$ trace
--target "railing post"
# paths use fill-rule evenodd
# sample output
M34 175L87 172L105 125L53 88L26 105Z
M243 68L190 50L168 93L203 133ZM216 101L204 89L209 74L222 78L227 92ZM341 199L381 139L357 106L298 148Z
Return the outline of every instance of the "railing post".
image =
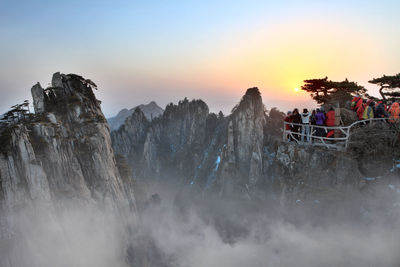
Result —
M346 139L345 146L345 150L347 150L348 146L348 144L350 136L350 127L347 128Z
M311 125L310 132L310 144L313 144L313 137L314 137L313 133L314 129L314 125Z

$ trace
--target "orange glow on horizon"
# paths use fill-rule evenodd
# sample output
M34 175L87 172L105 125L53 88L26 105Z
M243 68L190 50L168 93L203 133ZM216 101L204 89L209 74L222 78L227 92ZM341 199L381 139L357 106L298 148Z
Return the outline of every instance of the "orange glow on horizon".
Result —
M371 37L354 31L338 24L316 25L312 22L305 21L289 24L277 25L271 28L263 29L253 32L249 37L247 33L234 42L221 54L199 67L203 73L198 79L200 83L205 84L209 87L210 83L230 91L240 89L239 95L247 88L254 86L259 87L264 97L270 97L284 101L312 101L309 94L299 89L305 79L320 78L327 76L333 80L343 80L347 78L360 82L357 78L371 71L371 61L378 60L379 56L378 42ZM344 73L352 74L352 77L346 77Z
M301 89L304 79L322 78L327 76L332 80L342 81L347 78L364 86L369 86L368 81L371 77L378 76L384 73L381 65L373 62L382 62L385 56L376 37L346 26L338 22L334 24L328 22L317 24L311 21L303 20L289 23L266 26L260 25L258 29L247 30L224 37L224 44L211 43L200 49L187 52L182 50L179 56L173 53L164 56L161 61L157 55L148 55L139 61L131 61L119 56L117 64L122 69L131 69L133 73L124 73L124 77L118 77L118 82L123 81L124 85L119 86L127 89L133 84L138 88L150 88L154 87L167 88L166 94L172 94L179 98L187 97L204 98L208 96L223 99L228 98L238 102L248 87L258 87L267 106L274 106L286 108L293 107L300 103L304 106L313 107L317 105L311 98L309 94ZM167 67L163 62L172 62Z

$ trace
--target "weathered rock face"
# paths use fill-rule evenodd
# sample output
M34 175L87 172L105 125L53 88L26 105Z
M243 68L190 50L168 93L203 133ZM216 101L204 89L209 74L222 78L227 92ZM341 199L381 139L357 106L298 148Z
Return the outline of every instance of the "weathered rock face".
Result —
M357 160L354 156L348 153L328 150L309 146L300 146L290 143L282 143L277 146L276 153L272 154L271 161L268 166L272 184L274 184L282 204L291 203L298 201L314 200L320 198L332 197L339 194L345 194L356 191L360 187L363 176L360 172Z
M281 132L270 127L281 127L281 118L277 124L271 114L267 115L258 88L249 88L230 116L210 114L205 102L184 100L175 105L169 105L161 118L149 122L140 111L135 112L118 131L111 133L114 151L125 158L133 171L134 177L147 180L165 180L177 182L181 186L205 193L212 192L225 196L237 196L251 199L261 197L280 199L283 203L309 199L318 196L322 192L330 192L330 198L337 192L342 193L360 191L365 184L364 178L384 173L392 168L392 161L385 159L388 163L374 162L374 156L351 150L345 152L331 151L311 146L302 146L280 142ZM371 172L378 164L380 168L378 174ZM274 116L280 119L279 112L275 111ZM353 114L349 111L345 118L350 118Z
M136 217L136 205L133 179L130 173L126 171L124 161L117 161L112 148L108 125L92 89L97 88L94 83L77 75L55 73L53 77L51 87L44 89L37 83L32 89L33 102L36 114L24 115L21 119L10 122L1 122L0 137L0 266L58 266L67 264L76 266L101 265L111 257L116 262L125 262L126 238L129 234L125 227L129 217L133 222ZM88 240L97 240L90 244L86 243L83 247L102 247L97 238L107 232L107 246L102 251L109 255L100 260L101 255L80 251L76 254L83 258L89 257L87 264L80 260L66 255ZM92 236L86 238L80 238L90 231ZM63 257L53 256L60 251ZM113 252L112 247L120 249ZM111 231L115 231L115 236L111 235Z
M265 134L264 129L266 125L266 116L260 93L257 88L249 88L241 101L229 117L228 130L227 128L228 140L226 145L222 163L221 174L225 181L225 189L231 191L235 185L239 185L246 193L254 187L260 179L265 178L265 174L263 170L263 165L264 157L263 153L265 144L264 139Z
M31 92L31 93L33 97L33 102L35 113L39 114L40 113L44 112L44 100L45 96L44 91L40 84L38 83L32 87Z
M134 171L135 177L147 177L158 178L173 177L176 179L183 179L186 173L188 180L196 168L195 166L199 161L201 155L197 154L203 152L203 145L208 142L206 139L206 126L209 113L207 105L203 101L197 100L189 101L186 99L175 105L171 104L167 106L163 116L150 122L146 118L140 109L136 109L132 116L127 119L124 125L118 130L111 133L115 153L125 156Z
M49 182L46 174L42 166L37 158L32 145L29 139L29 134L25 127L17 127L11 130L9 138L11 143L10 150L6 155L1 155L0 166L1 184L3 205L11 207L33 200L44 201L49 201L51 197L50 194Z
M38 83L32 89L34 107L37 114L31 119L22 123L10 125L2 132L2 139L6 138L7 147L0 156L0 176L1 202L6 210L11 209L15 206L37 201L43 201L56 202L61 199L77 199L110 206L127 207L136 205L132 191L126 190L115 161L108 126L100 107L100 103L95 97L92 90L96 85L92 82L74 74L66 75L57 73L53 75L52 87L43 90Z
M161 117L150 122L146 120L139 110L135 112L118 131L111 132L115 152L124 156L134 171L134 176L143 179L170 179L199 190L212 191L230 195L238 190L245 193L266 175L263 170L264 160L264 129L266 125L266 117L260 94L257 88L251 88L246 93L242 100L231 115L227 117L210 113L206 104L199 100L188 101L187 99L180 101L177 105L169 104Z

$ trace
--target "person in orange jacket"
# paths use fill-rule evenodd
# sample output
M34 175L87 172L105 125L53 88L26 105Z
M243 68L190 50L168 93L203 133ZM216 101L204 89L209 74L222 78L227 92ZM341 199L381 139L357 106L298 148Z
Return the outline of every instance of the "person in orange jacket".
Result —
M329 111L327 112L326 117L326 126L335 126L335 112L333 108L331 107ZM333 136L334 132L334 130L329 130L329 133L328 131L327 136L328 138Z
M389 112L390 116L388 121L391 123L399 123L400 107L398 102L394 102L391 106Z

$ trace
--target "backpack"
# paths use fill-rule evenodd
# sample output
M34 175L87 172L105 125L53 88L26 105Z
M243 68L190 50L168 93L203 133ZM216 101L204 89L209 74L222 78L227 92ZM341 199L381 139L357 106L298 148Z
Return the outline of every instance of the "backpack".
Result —
M351 103L351 109L354 110L357 108L357 104L360 99L360 97L354 97Z

